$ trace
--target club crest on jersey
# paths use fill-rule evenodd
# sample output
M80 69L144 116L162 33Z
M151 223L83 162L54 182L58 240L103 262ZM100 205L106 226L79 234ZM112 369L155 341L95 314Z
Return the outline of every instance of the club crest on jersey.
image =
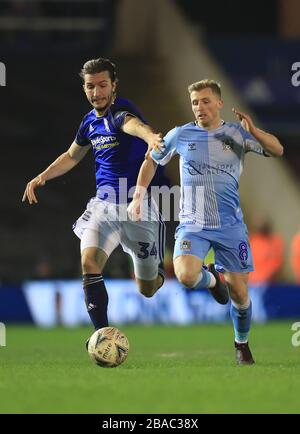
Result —
M232 142L230 141L232 140L227 140L223 142L222 145L222 150L224 151L228 151L232 150L233 146Z
M188 150L191 151L195 151L196 149L196 143L188 143Z
M191 249L191 241L189 240L182 240L180 244L180 246L181 250L188 251L192 250Z

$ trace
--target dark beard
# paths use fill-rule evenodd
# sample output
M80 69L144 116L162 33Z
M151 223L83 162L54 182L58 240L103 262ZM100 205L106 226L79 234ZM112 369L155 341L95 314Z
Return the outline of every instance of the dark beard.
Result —
M113 103L115 99L115 95L113 92L110 96L109 101L103 108L99 109L95 108L96 111L98 116L103 116L108 110Z

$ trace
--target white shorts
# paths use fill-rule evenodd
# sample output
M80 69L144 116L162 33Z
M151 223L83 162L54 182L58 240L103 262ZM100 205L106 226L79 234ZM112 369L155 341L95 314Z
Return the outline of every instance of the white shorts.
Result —
M131 221L127 215L127 204L116 205L95 197L88 202L86 210L73 226L74 233L81 239L81 251L88 247L96 247L104 251L108 257L120 243L124 252L129 254L133 260L135 276L142 280L152 280L156 278L158 274L158 265L163 262L165 243L165 225L160 214L157 206L153 199L149 202L146 197L144 201L143 214L143 220L139 222Z

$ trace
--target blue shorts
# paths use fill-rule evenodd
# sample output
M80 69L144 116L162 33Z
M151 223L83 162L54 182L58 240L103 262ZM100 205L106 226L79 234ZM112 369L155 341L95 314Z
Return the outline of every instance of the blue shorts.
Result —
M178 225L175 235L174 260L177 256L190 254L199 257L199 259L204 260L211 246L215 253L215 263L218 268L224 271L247 273L253 271L253 260L248 237L248 231L245 223L239 223L234 225L220 228L221 229L203 229L195 232L195 228L187 225Z

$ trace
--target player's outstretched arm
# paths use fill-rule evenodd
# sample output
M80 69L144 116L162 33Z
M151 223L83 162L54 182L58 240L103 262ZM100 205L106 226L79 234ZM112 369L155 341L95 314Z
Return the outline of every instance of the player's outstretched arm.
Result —
M277 137L262 130L256 127L253 122L250 116L234 108L232 110L240 121L244 129L250 133L261 145L266 153L271 156L275 157L279 157L283 155L283 147L277 138Z
M47 181L54 178L58 177L64 174L69 171L78 164L78 162L82 160L88 151L91 146L86 146L82 147L73 142L69 149L64 153L59 156L51 165L41 173L31 180L26 186L23 196L22 200L24 203L27 199L30 204L38 202L35 191L36 187L44 186Z
M148 125L144 124L141 120L133 116L127 115L123 124L122 129L126 133L135 136L145 141L149 145L148 150L146 155L149 155L149 152L153 149L160 153L164 145L162 141L162 133L155 133L152 128Z
M157 164L150 158L145 159L140 169L136 186L132 201L129 205L127 210L129 216L131 220L136 221L140 221L142 216L143 208L142 209L144 197L147 191L147 189L155 174L157 168Z

